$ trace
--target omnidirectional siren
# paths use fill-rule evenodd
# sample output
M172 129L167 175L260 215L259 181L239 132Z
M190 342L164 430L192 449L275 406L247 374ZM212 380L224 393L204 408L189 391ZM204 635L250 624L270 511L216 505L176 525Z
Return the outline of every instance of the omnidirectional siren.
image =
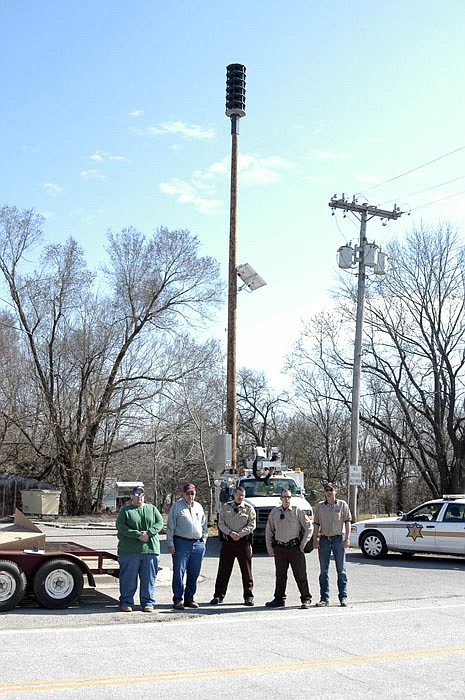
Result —
M241 117L245 116L245 100L246 66L239 64L229 64L227 68L226 95L226 115L229 116L237 115Z

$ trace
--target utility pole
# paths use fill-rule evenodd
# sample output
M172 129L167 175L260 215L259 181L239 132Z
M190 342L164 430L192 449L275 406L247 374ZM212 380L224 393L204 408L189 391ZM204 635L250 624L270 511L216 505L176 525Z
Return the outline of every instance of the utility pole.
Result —
M231 434L231 470L234 474L237 469L237 437L236 404L236 336L237 314L237 271L236 258L237 236L237 178L239 121L241 117L245 116L245 79L246 67L240 64L229 64L227 68L226 101L226 114L231 120L231 169L230 202L229 260L228 287L228 324L227 347L227 376L226 399L226 433Z
M354 522L357 518L357 505L358 483L351 483L351 470L357 473L359 466L359 437L361 372L362 358L362 340L365 298L366 268L373 267L376 274L384 274L384 266L378 265L378 246L368 243L366 236L367 221L375 217L386 219L398 219L402 213L395 204L393 211L381 210L374 206L370 206L366 203L358 204L356 200L349 202L343 195L341 199L332 198L328 205L333 209L341 209L355 214L360 219L360 237L359 244L355 251L355 262L358 266L357 305L356 310L356 322L354 348L351 417L351 430L349 476L349 504ZM340 267L352 267L352 264L347 264Z

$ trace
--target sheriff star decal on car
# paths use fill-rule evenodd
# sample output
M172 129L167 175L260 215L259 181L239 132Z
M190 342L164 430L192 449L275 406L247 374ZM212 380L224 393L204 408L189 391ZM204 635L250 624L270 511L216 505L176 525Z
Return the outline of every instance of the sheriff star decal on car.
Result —
M406 536L406 538L411 537L415 542L418 537L422 538L423 536L421 533L423 526L416 523L412 524L414 525L407 525L407 528L408 532Z

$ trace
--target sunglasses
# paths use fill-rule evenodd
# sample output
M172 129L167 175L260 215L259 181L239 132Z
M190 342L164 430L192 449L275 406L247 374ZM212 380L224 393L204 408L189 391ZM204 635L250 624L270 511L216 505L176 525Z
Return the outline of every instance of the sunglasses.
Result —
M144 496L144 492L137 492L133 494L134 496L138 497L142 497Z
M186 491L188 492L184 492L188 495L195 495L195 491Z

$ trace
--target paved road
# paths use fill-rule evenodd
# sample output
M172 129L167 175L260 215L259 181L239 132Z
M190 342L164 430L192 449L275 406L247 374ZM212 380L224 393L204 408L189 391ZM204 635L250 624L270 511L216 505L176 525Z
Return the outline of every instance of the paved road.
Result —
M42 610L29 600L19 609L0 615L1 659L0 696L13 700L26 697L62 700L64 690L72 693L73 700L86 700L91 697L122 699L141 693L170 700L187 694L190 700L218 697L235 699L242 694L261 700L282 691L288 700L329 693L333 700L395 700L411 694L437 697L465 698L465 560L446 557L424 556L408 559L392 554L383 562L371 563L355 550L347 554L350 586L349 607L343 610L335 604L327 609L300 610L297 589L291 580L288 591L288 608L272 612L263 606L273 595L273 561L263 553L254 555L257 607L250 609L241 605L240 577L235 569L227 601L217 608L209 605L216 573L218 541L210 540L197 596L202 605L199 611L171 611L170 560L163 541L162 569L157 586L158 611L151 616L138 611L131 614L118 613L115 579L100 579L97 593L87 588L78 606L66 611ZM114 530L60 530L46 527L47 539L73 539L89 546L115 551L116 543ZM310 582L316 599L318 575L317 559L314 553L307 555Z

